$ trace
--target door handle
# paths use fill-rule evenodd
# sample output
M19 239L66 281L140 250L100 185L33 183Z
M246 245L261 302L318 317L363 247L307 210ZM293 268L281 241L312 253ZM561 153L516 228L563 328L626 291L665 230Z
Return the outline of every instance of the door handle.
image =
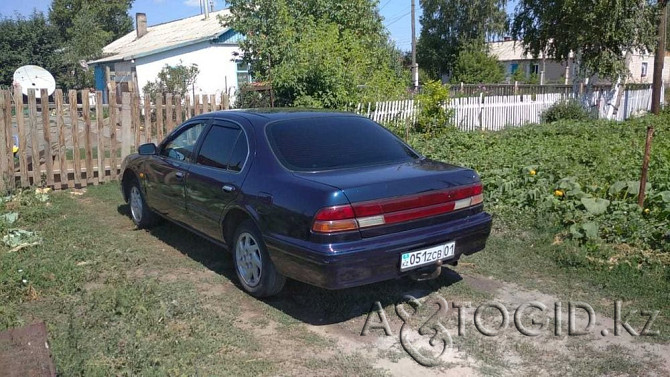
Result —
M222 190L226 192L231 193L235 191L235 187L231 185L224 185L222 188Z

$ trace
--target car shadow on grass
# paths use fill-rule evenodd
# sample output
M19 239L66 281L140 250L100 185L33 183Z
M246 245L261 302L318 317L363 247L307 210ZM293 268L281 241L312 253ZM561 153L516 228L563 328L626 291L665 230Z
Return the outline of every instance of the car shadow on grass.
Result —
M364 286L333 291L320 288L297 281L288 279L282 292L276 296L262 299L263 302L290 316L298 321L312 325L326 325L344 322L368 313L377 301L384 307L400 302L407 294L419 299L430 295L444 287L450 286L463 280L457 272L444 267L441 275L436 279L424 281L414 281L408 278L387 281ZM163 221L148 231L151 235L214 272L227 278L242 290L234 269L232 257L225 249L169 221ZM129 205L122 205L117 208L120 214L130 217Z

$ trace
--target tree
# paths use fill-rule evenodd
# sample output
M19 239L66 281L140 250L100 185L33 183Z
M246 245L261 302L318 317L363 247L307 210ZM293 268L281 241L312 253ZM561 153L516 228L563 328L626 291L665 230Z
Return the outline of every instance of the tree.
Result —
M110 33L111 40L117 39L133 30L133 19L129 16L128 12L131 7L134 0L53 0L49 10L49 18L51 22L58 30L59 35L63 38L69 38L77 36L72 28L74 26L77 15L85 8L94 16L96 24L104 31Z
M291 54L275 67L272 79L273 87L277 96L288 105L319 108L344 108L347 104L369 101L385 96L392 97L400 95L406 86L389 64L380 64L383 57L374 55L376 51L369 51L353 31L347 30L340 31L340 25L323 21L305 28L301 37L295 44Z
M377 2L369 0L336 1L332 0L230 0L231 16L220 19L222 23L245 35L241 48L256 80L270 82L282 103L292 105L306 105L322 107L340 107L363 98L371 98L373 93L392 95L404 86L403 79L402 58L390 43L377 10ZM389 86L395 86L390 92Z
M458 57L464 46L474 43L483 44L491 39L504 33L507 29L507 15L505 10L506 0L420 0L423 10L423 14L420 20L422 28L417 47L417 58L419 66L425 68L437 80L441 74L450 74Z
M485 49L477 45L470 45L464 47L458 55L452 70L451 81L453 83L478 84L485 83L489 84L502 82L505 78L504 69L497 59L497 58L488 54Z
M29 64L38 65L52 72L60 66L58 51L60 47L60 41L55 30L43 13L35 12L27 18L16 16L16 20L7 18L0 20L0 84L8 86L13 84L13 72L21 66Z
M147 83L143 88L144 95L149 95L153 102L158 95L173 94L178 94L184 97L189 91L195 82L200 71L196 63L189 66L186 66L181 63L175 66L165 65L158 74L157 81Z
M49 10L49 19L56 31L62 42L61 66L55 73L58 83L67 88L80 88L92 86L93 82L93 73L84 67L82 63L100 55L105 45L133 30L132 18L127 14L134 0L54 0Z
M628 73L625 61L627 54L655 50L655 7L645 0L594 0L590 1L568 0L519 0L512 25L512 33L515 39L522 40L527 52L537 57L541 54L546 54L558 60L567 61L574 51L582 76L589 77L594 75L614 81Z

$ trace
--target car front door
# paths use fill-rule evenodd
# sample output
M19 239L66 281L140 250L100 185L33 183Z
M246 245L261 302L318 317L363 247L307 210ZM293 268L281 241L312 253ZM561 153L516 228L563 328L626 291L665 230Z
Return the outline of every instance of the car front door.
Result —
M159 148L158 154L150 163L147 168L147 200L150 207L162 215L175 221L184 222L186 218L185 209L185 201L184 182L189 168L192 164L196 147L201 135L207 126L207 120L199 120L180 128L163 142Z
M194 163L191 167L186 181L186 207L190 220L198 230L217 240L223 240L223 234L220 221L225 207L239 195L247 171L246 167L249 153L249 139L243 129L236 123L225 121L215 120L204 138Z

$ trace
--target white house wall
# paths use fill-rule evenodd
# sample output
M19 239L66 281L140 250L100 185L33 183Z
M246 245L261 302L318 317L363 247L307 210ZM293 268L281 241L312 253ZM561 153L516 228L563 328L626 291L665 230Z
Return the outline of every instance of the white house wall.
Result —
M234 95L238 88L237 77L237 65L235 59L235 53L239 53L238 47L229 45L217 45L205 40L203 42L154 54L146 57L137 58L134 63L139 87L142 88L148 83L156 80L160 71L165 65L174 66L180 64L187 66L197 64L200 72L194 86L195 95L212 94L219 95L225 92ZM194 94L191 89L188 94Z

